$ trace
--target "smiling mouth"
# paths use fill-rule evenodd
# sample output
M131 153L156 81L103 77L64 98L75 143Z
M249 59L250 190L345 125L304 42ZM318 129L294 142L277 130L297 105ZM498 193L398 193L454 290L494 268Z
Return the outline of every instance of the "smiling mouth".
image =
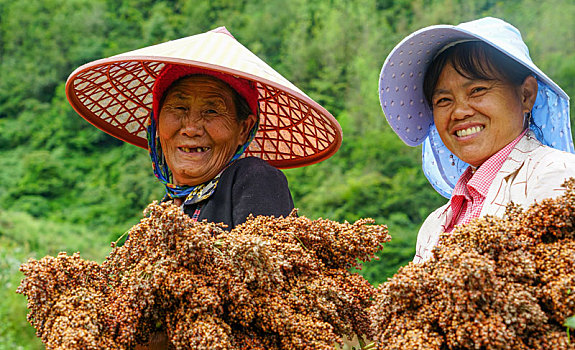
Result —
M463 137L471 135L479 132L483 130L484 128L484 126L474 126L476 127L466 128L468 129L457 130L455 133L457 137Z
M180 147L179 149L184 152L187 153L203 153L208 151L211 149L208 147L195 147L191 148L185 147Z

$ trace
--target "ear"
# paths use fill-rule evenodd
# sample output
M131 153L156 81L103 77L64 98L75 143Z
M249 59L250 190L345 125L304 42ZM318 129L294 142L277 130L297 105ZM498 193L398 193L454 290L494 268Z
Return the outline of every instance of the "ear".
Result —
M534 105L537 96L538 86L537 80L534 76L530 75L526 77L520 88L522 102L523 108L525 112L530 112Z
M257 119L256 115L250 114L246 119L240 122L240 136L239 140L241 141L241 144L244 144L246 142L250 132L256 123Z

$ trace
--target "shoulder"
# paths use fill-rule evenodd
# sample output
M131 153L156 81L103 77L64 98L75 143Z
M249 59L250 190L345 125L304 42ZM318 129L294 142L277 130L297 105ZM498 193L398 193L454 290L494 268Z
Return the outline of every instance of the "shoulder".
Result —
M229 176L232 176L237 179L252 178L256 180L260 180L270 178L276 178L285 179L285 175L279 170L260 158L254 157L248 157L239 159L232 164L224 173Z
M566 176L575 176L575 154L569 153L546 146L542 145L534 149L528 154L526 165L529 170L535 174L543 174L547 176L551 175L551 179L558 177L552 174L558 175L562 174Z
M516 203L527 205L545 198L552 198L562 194L565 190L562 186L566 179L571 177L575 177L575 154L562 151L544 145L541 145L531 150L518 170L517 174L510 184L510 189L511 199Z
M555 149L551 147L543 145L536 139L532 133L527 133L520 141L511 152L500 171L501 177L506 177L510 174L518 172L522 172L526 174L539 173L546 173L558 171L572 172L575 168L575 154L570 153Z
M236 161L230 168L230 187L229 198L233 208L233 218L234 226L243 222L250 214L256 216L260 215L271 216L287 216L292 210L294 206L287 180L283 173L263 160L255 157L247 157Z
M237 160L224 171L221 180L222 186L229 188L236 194L243 193L256 193L267 194L271 192L289 192L288 181L284 174L278 169L270 165L265 161L259 158L253 157L245 157Z
M561 167L561 163L568 164L575 164L575 154L559 150L542 144L535 136L532 132L528 132L519 142L514 149L515 153L524 154L526 158L532 162L535 161L532 165L533 167L542 165L549 166L554 166L554 163Z
M532 158L534 164L532 165L534 173L543 174L550 177L550 179L561 179L575 176L575 154L570 153L545 146L543 146L535 152Z

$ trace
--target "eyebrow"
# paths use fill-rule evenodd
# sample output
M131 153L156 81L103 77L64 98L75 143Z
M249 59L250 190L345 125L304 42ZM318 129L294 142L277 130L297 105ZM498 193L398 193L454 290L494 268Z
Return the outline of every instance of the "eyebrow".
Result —
M463 85L464 88L468 88L471 85L476 84L482 82L488 82L492 80L482 79L472 79L466 78L467 80ZM437 95L442 94L447 94L451 93L449 90L445 89L434 89L431 96L432 98Z
M223 94L214 93L210 93L203 97L204 101L205 99L207 103L214 103L216 102L225 104L225 100L224 96L221 95ZM189 98L193 98L195 95L191 94L181 91L174 91L168 95L171 98L175 98L180 100L184 100Z
M181 91L177 91L177 90L171 92L166 95L166 100L168 97L183 100L191 96Z
M440 94L445 94L450 93L450 91L445 89L434 89L432 93L432 97L433 97Z

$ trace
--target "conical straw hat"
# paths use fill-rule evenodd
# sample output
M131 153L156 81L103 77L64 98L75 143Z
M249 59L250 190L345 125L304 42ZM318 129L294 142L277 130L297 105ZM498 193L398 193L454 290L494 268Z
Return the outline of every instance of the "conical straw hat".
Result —
M152 89L156 78L166 64L186 65L219 72L243 78L255 83L259 92L260 125L254 140L245 155L259 157L279 168L290 168L313 164L326 159L335 153L341 145L342 133L340 125L331 114L237 41L223 26L212 31L163 43L88 63L75 70L67 80L66 91L69 102L80 115L95 126L117 138L143 148L147 149L146 129L152 106Z

